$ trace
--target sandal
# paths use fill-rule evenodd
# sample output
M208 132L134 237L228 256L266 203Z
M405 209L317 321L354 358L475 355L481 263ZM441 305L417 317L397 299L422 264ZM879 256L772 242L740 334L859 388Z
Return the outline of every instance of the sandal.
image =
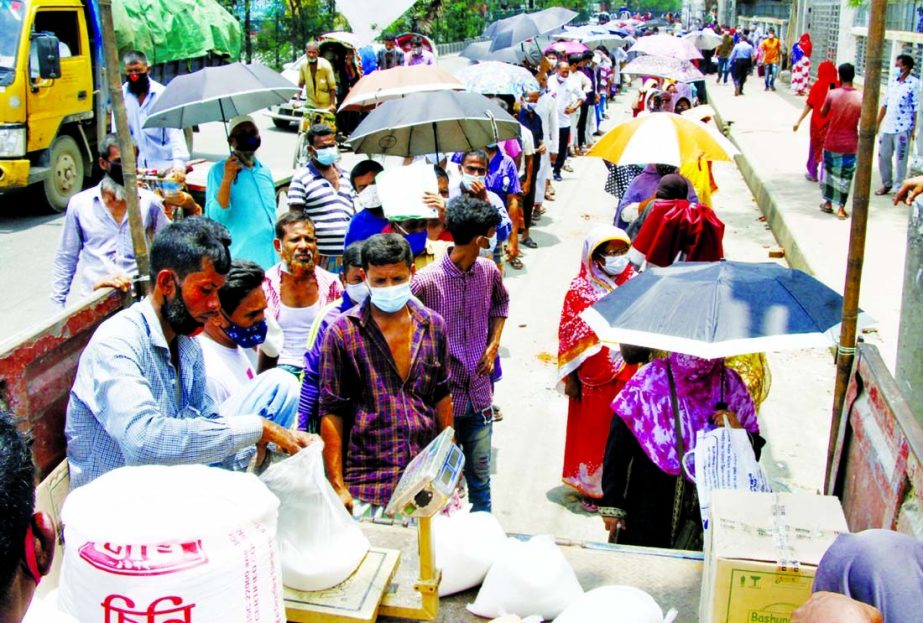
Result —
M550 193L546 193L544 197L545 200L550 202L551 201L555 201L554 195Z
M529 236L521 240L519 243L529 248L534 249L538 248L538 244Z
M822 203L818 206L820 210L825 213L831 214L835 213L832 207L828 207L826 203Z
M500 408L496 405L492 405L493 417L493 422L499 422L503 420L503 414Z
M591 513L598 513L598 506L594 503L587 499L583 499L580 503L580 507L586 512Z
M519 257L508 259L510 266L517 270L520 270L524 268L524 265L522 261Z

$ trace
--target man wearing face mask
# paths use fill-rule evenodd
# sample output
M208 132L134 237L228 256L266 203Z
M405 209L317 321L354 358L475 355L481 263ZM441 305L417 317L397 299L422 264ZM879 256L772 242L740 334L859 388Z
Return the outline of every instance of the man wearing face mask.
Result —
M405 56L403 51L395 45L395 39L394 35L385 35L383 38L384 49L377 52L377 62L379 70L388 69L399 66L404 66L405 60Z
M306 61L301 67L299 74L299 87L304 89L304 94L306 99L305 107L315 109L336 112L336 79L332 64L326 59L320 57L318 42L312 41L307 43L305 50Z
M420 270L446 255L451 243L446 241L429 238L429 220L422 218L408 218L398 220L392 220L382 233L394 233L403 237L409 243L414 259L414 266L416 270Z
M449 358L448 362L456 436L465 453L465 477L474 511L491 511L490 477L491 433L494 416L492 375L508 310L509 298L501 273L491 261L480 257L480 250L487 249L500 221L499 215L487 202L471 197L463 196L452 200L447 207L446 225L456 242L445 257L417 273L412 284L412 292L423 304L440 315L445 320L449 338Z
M423 43L422 38L418 36L414 36L411 40L411 50L405 53L405 66L422 65L436 65L435 56L429 51L423 48Z
M229 122L228 144L232 153L229 157L214 164L210 170L206 186L205 215L222 224L230 230L232 237L231 253L234 258L254 261L265 269L273 265L276 260L272 247L274 221L276 210L275 187L271 171L255 155L261 144L261 138L252 118L248 116L239 116Z
M411 280L414 272L410 247L402 237L392 234L378 234L363 243L362 262L371 294L363 304L353 307L334 321L327 332L322 348L319 409L326 475L348 510L375 513L387 504L402 473L412 459L445 428L452 425L452 400L450 392L448 364L449 358L446 324L443 318L411 297ZM360 502L354 510L354 497Z
M282 261L266 271L263 287L267 302L268 315L278 323L283 333L283 346L276 366L297 376L302 372L309 332L321 310L331 302L340 298L343 288L335 275L316 265L315 260L318 246L314 223L305 213L298 211L288 211L276 221L274 246Z
M124 71L128 79L122 87L129 129L133 142L138 148L137 166L141 169L153 169L162 174L172 171L175 178L184 179L186 171L186 166L190 158L183 130L176 128L144 128L143 126L151 110L166 87L148 76L149 67L146 56L141 51L130 51L123 56ZM114 119L111 128L115 129Z
M196 338L203 351L206 375L206 391L216 403L235 412L261 414L285 428L290 428L295 419L300 388L296 377L280 369L269 369L257 375L254 370L252 353L265 341L268 329L265 317L267 302L262 287L264 272L258 264L245 260L234 260L223 285L218 292L222 312L206 321L203 334Z
M207 393L203 354L194 337L221 309L218 292L230 267L229 234L223 226L205 218L189 218L168 225L155 237L150 251L152 291L147 298L101 323L81 355L66 414L65 430L71 489L83 486L106 472L127 465L162 464L214 464L237 469L245 468L255 444L260 455L270 442L289 455L312 442L308 436L291 432L263 417L220 409Z
M493 259L502 273L503 261L503 242L510 238L513 229L512 222L502 199L494 192L488 189L485 182L488 168L488 154L482 150L472 150L462 155L460 166L462 178L460 183L449 187L449 200L459 196L465 195L477 198L487 202L495 208L500 216L501 221L487 248L482 251L482 255Z
M350 172L350 182L356 192L355 206L357 211L354 217L350 220L344 240L344 246L348 247L353 243L363 241L375 234L381 233L388 224L388 219L384 217L381 201L378 195L378 188L374 178L383 170L382 165L376 161L369 159L359 161Z
M342 268L339 277L344 290L341 298L328 304L319 314L311 328L307 341L307 350L304 357L304 375L298 407L298 430L314 433L319 432L318 401L320 390L320 366L324 339L331 324L343 313L355 306L363 304L370 294L362 264L362 254L363 242L355 242L345 248Z
M556 100L559 132L556 148L551 154L551 162L553 166L553 180L562 181L561 171L567 158L571 135L571 115L583 105L585 97L578 84L570 80L571 72L571 66L566 62L562 61L557 64L557 71L554 79L548 82L549 91Z
M118 136L108 133L98 145L99 165L106 174L98 185L74 195L68 202L63 229L54 262L51 299L55 310L64 309L78 266L82 269L79 275L79 297L89 296L100 280L118 275L133 276L137 269L127 214L126 193L124 185ZM154 193L138 188L138 196L145 230L151 237L168 223L161 201Z
M344 171L336 163L339 153L333 129L323 123L311 126L306 136L311 158L305 167L295 172L288 192L288 203L291 210L302 211L312 219L316 225L318 255L316 262L318 266L335 273L339 271L346 232L355 212L352 186Z

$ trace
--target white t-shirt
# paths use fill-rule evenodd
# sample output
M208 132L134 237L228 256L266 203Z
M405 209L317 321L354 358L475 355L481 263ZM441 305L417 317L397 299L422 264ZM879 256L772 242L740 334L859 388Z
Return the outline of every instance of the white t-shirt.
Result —
M558 77L549 78L549 88L554 90L554 96L556 100L558 117L558 122L559 128L571 128L571 120L570 115L564 111L577 103L577 101L583 97L582 93L572 80L568 79L563 82L558 82Z
M289 307L280 303L278 322L284 332L284 344L277 364L291 365L300 368L304 368L304 356L307 350L307 339L314 321L320 309L320 300L313 305L299 308Z
M197 339L202 347L206 373L206 390L209 396L219 405L227 400L237 389L246 384L256 376L252 363L244 349L238 346L229 348L218 343L203 333Z

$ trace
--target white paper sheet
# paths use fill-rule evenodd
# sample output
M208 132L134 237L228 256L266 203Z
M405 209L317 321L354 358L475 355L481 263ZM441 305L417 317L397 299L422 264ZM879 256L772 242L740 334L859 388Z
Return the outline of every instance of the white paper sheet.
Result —
M410 165L387 169L376 176L376 182L385 218L397 220L411 218L436 218L439 214L422 201L425 192L438 193L438 184L433 165L421 161Z

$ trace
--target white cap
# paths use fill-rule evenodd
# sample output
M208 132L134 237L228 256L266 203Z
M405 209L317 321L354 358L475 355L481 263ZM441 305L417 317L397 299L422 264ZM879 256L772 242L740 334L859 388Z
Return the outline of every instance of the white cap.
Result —
M251 123L255 125L255 123L252 117L248 115L240 115L230 120L228 127L228 134L231 135L236 127L243 123Z

